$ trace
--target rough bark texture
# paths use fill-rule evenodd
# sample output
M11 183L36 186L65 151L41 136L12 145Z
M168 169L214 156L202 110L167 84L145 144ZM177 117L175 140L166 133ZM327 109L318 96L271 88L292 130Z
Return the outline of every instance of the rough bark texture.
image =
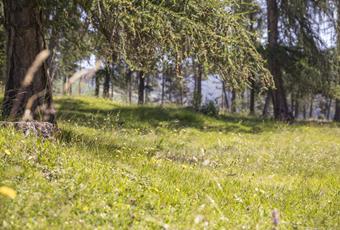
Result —
M30 99L35 98L30 110L30 116L35 120L47 121L53 123L55 122L55 111L53 107L52 92L51 82L46 71L47 69L45 64L37 71L30 85L23 87L22 83L29 68L32 64L39 53L45 48L45 44L41 27L43 24L41 10L38 9L36 0L22 0L18 1L8 0L4 0L5 20L5 24L8 36L7 51L7 63L5 95L3 105L3 115L5 119L20 120L25 112L27 104Z
M277 0L267 0L268 14L268 37L269 45L268 43L269 53L268 62L270 71L273 76L276 88L275 90L272 90L272 97L274 109L274 115L275 119L280 120L289 120L293 118L289 112L287 102L281 70L279 61L277 57L276 51L278 47L279 29L278 31L279 13Z
M139 81L138 94L138 103L139 105L143 105L144 103L144 98L145 84L145 80L143 72L139 71L138 74Z

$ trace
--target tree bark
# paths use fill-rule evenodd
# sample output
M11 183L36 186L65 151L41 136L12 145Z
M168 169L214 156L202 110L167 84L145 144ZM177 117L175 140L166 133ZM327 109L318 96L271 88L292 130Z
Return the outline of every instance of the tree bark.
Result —
M250 115L255 115L255 81L253 80L251 80L250 99L250 106L249 111L250 109Z
M98 73L95 77L95 96L98 97L99 97L100 87L100 79Z
M139 105L143 105L144 103L144 96L145 86L145 82L144 73L141 71L139 71L138 74L139 81L138 94L138 103Z
M278 31L279 15L279 11L278 7L277 0L267 0L268 14L268 37L269 45L268 43L269 53L268 62L270 71L273 76L276 88L271 91L274 109L274 115L275 119L280 120L288 120L292 119L291 113L289 113L282 75L279 61L276 52L278 47L279 29Z
M336 101L336 108L334 117L334 121L339 122L340 122L340 101L338 98Z
M202 78L204 73L203 72L203 66L200 64L196 64L198 65L194 65L194 70L196 69L196 71L194 71L195 77L195 81L194 94L193 107L194 105L195 110L199 110L201 106L202 102Z
M32 119L56 123L52 95L52 84L47 72L47 68L46 63L43 63L41 68L36 71L32 80L28 85L21 84L25 79L26 73L31 66L38 54L46 47L43 35L43 29L41 28L43 24L42 17L42 12L39 8L36 0L24 0L18 1L8 0L4 0L5 22L8 37L7 46L7 70L6 74L7 79L3 105L3 115L5 119L18 120L22 118L23 114L28 112ZM29 109L27 109L28 104L31 104Z
M108 71L105 75L105 77L103 87L103 97L105 98L109 98L110 86L110 79L111 81L110 77L111 77ZM109 66L108 68L110 68Z

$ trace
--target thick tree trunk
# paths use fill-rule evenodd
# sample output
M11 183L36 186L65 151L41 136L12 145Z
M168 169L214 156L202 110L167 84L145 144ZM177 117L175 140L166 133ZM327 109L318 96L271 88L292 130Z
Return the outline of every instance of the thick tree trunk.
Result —
M36 71L32 80L26 85L22 84L29 69L39 53L45 48L45 43L41 26L43 25L42 18L42 13L37 4L37 0L22 0L18 1L8 0L3 0L6 19L6 28L8 36L7 51L7 80L5 90L5 95L3 105L3 114L4 118L15 120L20 120L25 112L31 119L47 121L55 124L55 111L53 105L51 80L49 78L47 72L47 67L45 63Z
M141 71L139 71L138 74L139 81L138 94L138 103L139 105L143 105L144 103L144 96L145 86L145 82L144 73Z
M276 88L275 90L272 90L272 97L274 109L274 115L275 119L280 120L289 120L293 118L289 112L287 102L281 70L279 61L277 57L276 51L278 47L278 43L279 33L278 29L279 15L277 0L267 0L268 14L268 37L269 45L268 43L269 53L268 62L270 71L273 76Z

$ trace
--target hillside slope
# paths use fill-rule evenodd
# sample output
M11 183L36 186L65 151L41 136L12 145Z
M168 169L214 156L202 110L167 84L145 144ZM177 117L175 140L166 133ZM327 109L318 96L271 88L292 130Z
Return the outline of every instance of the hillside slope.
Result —
M20 134L10 129L0 129L0 186L6 186L16 191L16 197L12 199L0 195L0 229L75 229L112 228L199 229L203 228L248 229L269 229L273 227L272 212L276 209L280 216L279 224L281 228L319 228L340 229L340 127L335 124L299 124L289 125L247 118L224 117L214 118L194 113L189 110L172 107L163 109L156 107L136 107L117 104L107 100L91 98L63 98L57 99L60 134L56 141L44 141L33 137L25 138Z

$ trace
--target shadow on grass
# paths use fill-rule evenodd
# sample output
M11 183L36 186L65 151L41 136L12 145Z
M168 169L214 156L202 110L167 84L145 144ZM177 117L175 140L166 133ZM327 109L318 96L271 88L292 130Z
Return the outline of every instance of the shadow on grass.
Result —
M212 132L258 133L275 129L277 123L267 120L262 120L258 118L246 117L235 117L223 115L218 117L210 117L196 112L189 108L156 107L146 106L141 107L133 106L122 106L112 105L112 109L98 109L83 101L75 99L60 99L56 101L59 105L59 120L76 123L83 126L93 128L112 128L151 129L160 127L165 128L170 130L188 128L194 128L201 131Z

